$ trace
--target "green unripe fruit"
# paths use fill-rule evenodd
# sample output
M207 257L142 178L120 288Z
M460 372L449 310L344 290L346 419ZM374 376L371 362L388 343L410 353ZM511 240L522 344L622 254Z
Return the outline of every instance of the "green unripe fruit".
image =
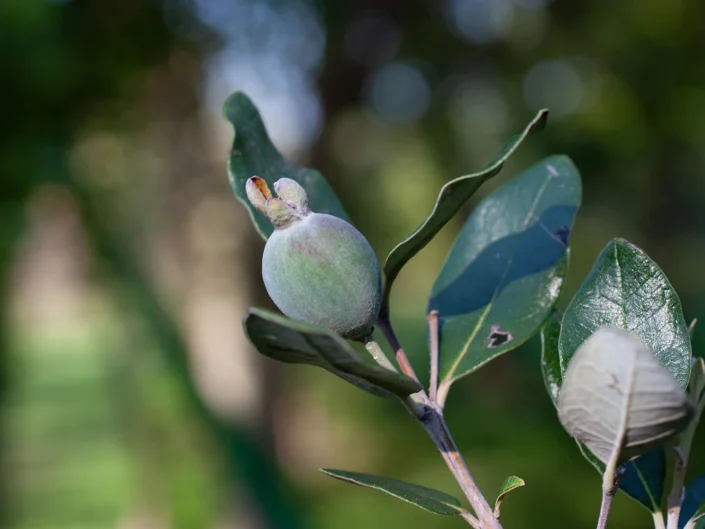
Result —
M265 286L272 300L285 315L295 320L330 329L347 339L364 340L372 333L381 306L381 277L378 261L366 238L349 223L335 216L310 212L305 191L297 182L285 178L276 182L274 186L279 198L273 198L264 181L256 176L248 180L246 189L250 202L271 220L275 229L266 244L263 256L262 270Z

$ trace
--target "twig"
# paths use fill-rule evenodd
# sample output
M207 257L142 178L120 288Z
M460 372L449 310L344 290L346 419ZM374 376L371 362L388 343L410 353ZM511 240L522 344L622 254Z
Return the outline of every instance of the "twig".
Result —
M421 417L412 408L410 411L422 425L440 452L446 464L458 483L471 506L477 516L476 526L470 513L464 517L469 523L478 529L502 529L500 522L494 518L493 511L479 490L454 442L443 417L441 408L435 405L429 398L424 390L413 395L414 399L407 399L403 402L408 406L409 402L418 403L424 407L425 412ZM389 344L395 352L396 358L402 372L408 376L418 381L417 377L393 330L388 318L380 318L378 324Z
M385 318L378 321L378 326L382 331L387 341L395 353L395 356L401 370L404 374L417 381L419 380L412 367L394 332L389 319Z
M673 450L675 458L675 463L672 487L668 497L667 529L678 529L678 522L682 503L685 490L683 486L686 472L687 454L679 447L674 447ZM687 444L685 448L689 451L690 443L685 442L682 444Z
M469 512L467 510L463 510L460 514L463 519L471 526L475 529L481 529L481 526L479 525L479 521Z
M674 451L676 462L671 490L668 497L668 513L667 518L668 522L667 529L677 529L678 525L683 497L685 476L693 439L697 429L701 415L705 408L705 399L696 394L692 396L695 409L693 417L683 433L680 436L679 446Z
M430 357L430 376L429 397L433 404L437 402L438 379L439 359L439 332L438 311L433 310L428 314L427 319L429 331Z
M654 526L655 529L666 529L663 516L661 512L657 511L652 513L653 518Z
M613 499L617 492L619 483L626 470L626 466L620 466L614 473L613 485L608 488L603 487L601 507L596 529L605 529L607 525L607 522Z

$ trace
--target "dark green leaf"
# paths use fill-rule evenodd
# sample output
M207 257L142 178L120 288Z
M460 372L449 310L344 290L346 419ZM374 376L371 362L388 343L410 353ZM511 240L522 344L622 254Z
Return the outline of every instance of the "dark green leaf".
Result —
M688 330L678 296L662 271L642 250L622 239L614 239L603 249L592 269L566 310L563 318L559 340L561 367L564 373L571 358L579 346L600 326L607 325L630 331L639 337L650 349L658 360L673 376L684 389L687 384L690 371L691 346Z
M259 176L265 180L272 190L275 181L283 177L294 179L305 188L312 211L320 213L327 213L349 221L347 215L335 194L324 178L318 171L296 166L283 157L272 144L258 111L250 99L242 93L237 92L231 95L224 104L223 115L233 125L235 134L228 165L228 172L231 185L235 195L247 208L259 233L266 239L271 235L273 228L270 221L250 204L245 193L245 182L252 176Z
M689 483L685 489L685 496L681 507L681 511L679 519L679 529L683 529L687 523L691 520L695 521L699 520L705 524L705 474L702 474Z
M542 354L541 358L542 372L545 386L555 406L557 405L558 397L562 381L562 372L560 366L560 360L558 348L558 340L560 331L561 317L555 310L549 316L541 329L541 334Z
M497 356L519 346L538 330L549 314L560 292L568 261L568 238L581 197L581 186L579 173L570 159L564 156L553 156L543 160L492 193L480 203L462 228L433 287L429 308L439 312L441 361L440 374L446 389L455 380L473 371Z
M548 114L548 110L541 110L527 126L523 132L511 138L493 162L480 172L460 177L447 183L442 187L432 211L420 226L406 239L397 245L391 252L387 258L384 267L386 279L383 298L383 311L388 310L389 295L394 281L405 264L428 244L440 230L460 209L485 181L499 173L506 161L529 134L545 129Z
M430 512L443 515L459 515L463 510L459 501L455 498L442 492L392 479L378 476L359 473L328 469L321 469L321 471L330 476L346 482L379 490Z
M701 358L693 358L691 365L691 376L689 381L688 390L693 406L701 410L705 405L705 359Z
M504 480L497 498L495 502L494 511L495 517L499 518L501 505L504 498L508 493L518 488L525 486L524 480L516 476L509 476Z
M405 397L422 389L419 383L404 375L363 360L343 338L330 331L290 320L284 317L263 309L251 308L244 319L244 326L247 336L261 354L286 363L301 363L322 367L371 394L384 397L396 396Z
M619 488L651 512L660 512L660 506L664 491L664 484L666 476L666 457L664 447L660 447L636 459L626 463L626 470L620 481ZM582 444L578 443L579 448L583 455L598 471L602 475L605 470L605 465Z

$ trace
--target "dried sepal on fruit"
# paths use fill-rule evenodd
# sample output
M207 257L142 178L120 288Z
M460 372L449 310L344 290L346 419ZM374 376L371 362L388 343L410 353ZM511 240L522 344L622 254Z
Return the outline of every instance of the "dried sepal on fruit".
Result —
M381 301L381 277L379 264L373 250L363 235L349 223L337 217L310 211L305 190L294 179L282 178L273 185L278 197L273 197L265 181L255 176L247 180L246 189L248 198L255 208L267 216L275 229L267 241L263 255L262 272L266 289L277 307L287 316L296 320L330 329L347 339L364 340L370 336L379 313Z

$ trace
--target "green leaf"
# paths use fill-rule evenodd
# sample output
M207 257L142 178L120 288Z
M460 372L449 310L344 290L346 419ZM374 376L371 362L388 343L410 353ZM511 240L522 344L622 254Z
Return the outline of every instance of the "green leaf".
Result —
M509 476L504 480L497 498L495 502L494 511L495 518L499 518L500 510L502 502L505 496L510 492L518 488L525 486L524 480L516 476Z
M666 456L663 446L658 448L626 464L626 470L620 481L619 488L649 510L660 510L660 505L664 492L664 485L666 474ZM561 321L560 315L554 311L550 316L542 328L541 334L542 344L542 372L547 391L553 402L556 406L563 379L559 360L558 343ZM605 472L605 465L581 443L577 442L579 448L582 454L601 475Z
M433 513L443 515L459 515L464 510L457 499L442 492L424 487L388 478L373 475L329 469L321 469L321 471L330 476L343 481L365 487L376 489Z
M572 356L581 344L600 326L607 325L630 331L639 337L649 348L657 359L685 389L690 374L691 348L689 334L678 296L662 271L642 250L622 239L614 239L604 248L589 274L567 308L563 317L559 340L559 348L561 367L564 374Z
M654 356L646 345L631 332L604 325L582 343L572 358L564 375L558 402L559 420L570 435L584 443L594 455L607 465L610 472L615 472L614 462L620 464L647 453L679 434L689 425L693 410L686 392ZM611 488L612 477L605 475L605 483Z
M662 446L636 459L626 463L626 470L619 483L619 488L651 512L661 512L660 506L664 492L664 485L666 477L666 457L665 450ZM579 449L583 455L596 469L602 475L605 470L605 465L582 444L578 442Z
M690 482L685 489L685 496L682 504L678 528L683 529L689 521L700 521L705 524L705 474L702 474Z
M512 137L492 163L480 172L460 177L445 184L440 191L433 210L418 228L408 237L397 245L387 257L384 267L384 271L386 279L383 296L383 313L388 311L389 295L394 281L405 264L426 246L441 229L461 208L485 181L499 173L506 161L518 147L531 133L539 132L545 128L549 110L540 111L521 133Z
M245 94L238 92L231 95L224 104L223 115L233 125L235 134L228 164L229 179L236 198L242 202L248 210L258 232L266 240L273 231L272 223L251 205L245 194L245 182L252 176L261 176L272 189L275 181L283 177L292 178L305 188L312 211L320 213L327 213L348 221L350 220L332 189L321 174L315 170L299 167L291 163L279 153L270 140L257 108Z
M560 366L560 359L558 349L558 341L561 323L561 316L554 310L549 316L541 329L541 336L542 352L541 359L542 373L545 386L554 405L557 405L558 397L562 382L562 372Z
M691 365L691 374L688 387L688 392L694 407L701 409L705 406L705 359L701 358L693 358Z
M261 354L286 363L301 363L321 367L364 390L376 396L389 397L394 396L405 397L422 389L419 383L404 375L363 360L343 338L330 331L290 320L284 317L263 309L251 308L245 317L243 323L246 335Z
M428 309L439 311L440 333L440 375L446 388L459 378L475 370L497 356L521 345L537 331L550 313L560 292L568 262L568 239L581 198L580 175L570 159L564 156L550 156L493 192L480 203L462 228L433 287Z

